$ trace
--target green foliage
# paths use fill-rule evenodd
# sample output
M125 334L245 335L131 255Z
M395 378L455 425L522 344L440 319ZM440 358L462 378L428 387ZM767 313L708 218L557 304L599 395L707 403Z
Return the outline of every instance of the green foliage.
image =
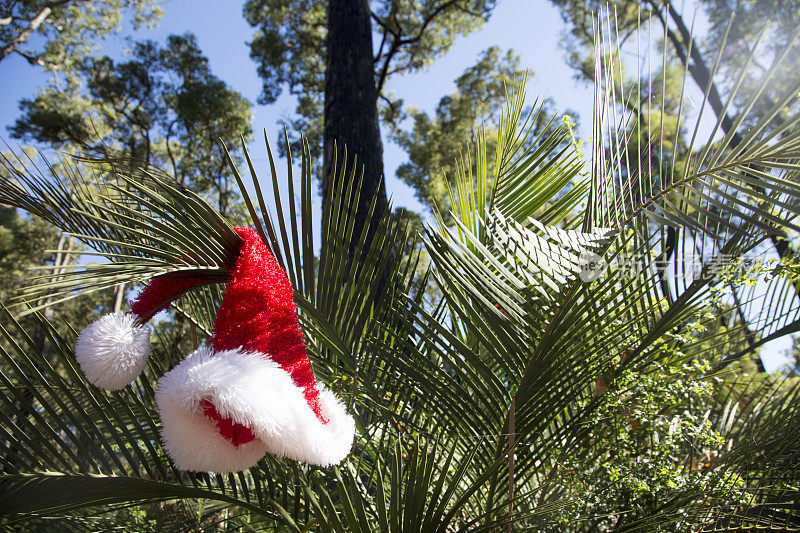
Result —
M0 207L0 299L5 300L16 293L20 287L20 282L26 277L28 268L32 265L40 266L45 262L41 251L51 247L51 243L56 239L54 228L37 219L27 221L21 217L15 208L7 207Z
M596 448L589 463L583 455L570 456L559 470L563 483L573 491L578 502L571 515L565 513L564 520L568 522L584 516L587 530L609 530L633 520L650 516L678 493L691 489L705 492L712 480L703 472L711 467L725 447L726 439L713 425L709 415L715 406L714 381L704 377L710 369L708 362L669 362L681 360L666 345L654 359L668 361L654 364L645 374L625 368L611 376L598 378L593 395L598 404L588 428L590 440ZM673 530L683 530L688 524L676 523Z
M476 64L470 67L455 80L456 92L441 99L432 118L425 112L412 107L404 111L413 122L412 130L406 131L398 124L392 127L392 137L409 155L409 162L400 165L396 175L414 189L418 198L431 208L437 204L447 210L444 203L447 193L446 174L452 175L454 162L458 160L465 140L476 142L478 127L495 115L505 99L506 89L523 73L519 68L519 58L508 50L504 55L498 47L491 47L482 52Z
M231 163L251 224L289 274L315 375L345 401L358 424L352 455L335 468L320 469L268 455L249 471L227 476L176 471L160 444L152 383L184 356L177 347L178 331L164 328L143 375L123 391L101 392L84 381L72 354L73 330L63 334L19 302L10 310L17 316L35 316L53 348L52 357L42 354L13 315L6 315L0 336L0 431L6 444L0 487L3 526L49 517L70 519L104 506L189 500L189 510L213 500L216 516L229 528L341 531L500 530L510 523L516 530L589 529L595 525L626 532L683 529L798 528L800 389L796 381L759 382L720 373L742 370L764 340L798 330L800 311L789 277L758 271L759 283L722 294L734 281L719 272L765 247L776 232L793 230L800 212L800 117L788 118L779 136L773 121L797 94L793 89L766 118L738 114L735 125L751 119L755 125L734 145L730 136L691 143L681 172L636 173L628 135L645 110L617 104L612 82L598 85L594 131L591 161L578 154L570 122L553 120L551 129L536 133L538 108L526 111L523 92L512 93L498 121L494 146L480 134L456 168L449 193L451 210L420 234L431 268L420 269L415 253L398 262L397 243L411 243L410 218L381 213L371 241L353 213L360 193L357 168L338 168L320 219L321 248L315 256L311 149L302 150L299 176L287 175L288 201L282 199L275 165L264 180L245 157L255 196L246 194L245 179ZM239 244L227 220L199 196L148 170L101 160L86 167L63 166L44 177L29 165L5 165L10 176L0 178L0 201L58 225L114 263L80 265L56 281L50 270L22 293L29 298L71 299L123 282L212 271L222 283ZM222 286L200 287L175 305L175 313L194 325L200 343L208 337ZM699 259L697 276L662 267L670 245L675 265ZM619 55L599 53L597 72L614 72ZM582 511L611 513L622 520L587 522ZM677 228L681 243L669 245L663 225ZM441 301L426 301L429 285L440 290ZM23 390L29 391L34 409L21 406ZM656 146L662 147L670 134L661 127ZM674 134L682 121L679 102ZM264 200L272 190L275 210ZM625 268L632 258L641 268Z
M299 118L290 121L290 131L303 131L315 161L320 160L322 147L323 97L325 90L325 50L327 1L322 0L249 0L244 7L245 19L256 29L249 47L263 84L259 103L273 103L285 88L299 100L296 112ZM466 35L478 29L488 17L495 5L495 0L463 0L444 2L426 0L421 2L393 1L374 2L370 4L374 30L381 38L374 62L376 83L383 117L387 124L394 124L402 117L402 102L385 90L386 81L395 75L415 72L427 67L451 48L458 35ZM299 152L299 138L293 138L293 151Z
M391 127L392 137L408 154L409 161L398 166L397 176L414 189L418 198L429 208L443 214L450 212L449 190L455 174L476 163L468 159L466 148L483 141L487 146L487 165L494 165L500 125L496 117L509 94L519 90L518 85L527 81L526 73L519 68L519 58L510 50L504 53L497 47L490 47L481 53L477 62L456 79L456 92L441 99L432 118L426 112L410 108L404 112L404 118L414 121L411 130L404 130L404 122ZM526 141L537 142L551 138L544 134L556 131L551 101L546 100L533 106L537 110ZM558 142L560 149L575 138L562 137Z
M0 210L0 303L6 305L36 282L32 271L43 268L52 269L51 279L56 280L64 270L72 267L78 259L82 247L73 237L61 233L57 227L34 215L21 216L17 209L3 206ZM107 294L92 298L86 298L63 305L55 305L48 296L28 300L24 305L44 307L43 313L49 319L59 316L54 326L63 334L70 330L68 324L94 314L100 308L107 308L113 304ZM37 321L29 317L22 319L22 324L31 335L39 350L50 357L51 349Z
M94 51L97 41L118 30L124 13L131 12L134 27L153 25L162 15L158 0L104 0L98 1L76 0L56 1L24 0L20 1L4 1L0 3L0 61L12 53L19 54L33 65L38 65L55 72L70 73L81 65L83 59ZM28 39L36 34L35 44L29 44Z
M14 137L60 147L66 144L81 147L85 153L100 157L121 156L139 160L145 164L166 168L180 184L209 197L223 214L229 214L238 195L232 187L232 175L219 139L234 147L239 146L239 136L250 137L251 104L212 73L192 34L170 35L164 48L152 41L134 43L130 60L116 62L109 57L87 58L64 87L53 86L45 89L33 100L23 100L20 105L22 114L11 131ZM234 161L241 163L241 151L233 149Z

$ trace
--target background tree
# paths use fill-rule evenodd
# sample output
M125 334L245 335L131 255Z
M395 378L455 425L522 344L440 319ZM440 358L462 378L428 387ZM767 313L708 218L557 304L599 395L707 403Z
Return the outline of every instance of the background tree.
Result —
M398 167L397 176L416 191L417 198L430 209L447 213L450 207L448 191L458 163L474 164L463 159L465 138L471 143L477 143L479 132L484 136L489 147L490 164L493 160L498 133L497 119L509 91L515 91L517 84L527 81L527 73L520 65L520 60L513 50L504 51L495 45L482 51L476 63L466 69L455 81L456 91L440 100L432 116L413 107L405 107L400 110L400 120L389 122L391 139L399 144L408 154L408 161ZM541 105L531 139L535 139L538 134L560 122L561 118L555 118L552 103L548 98L533 105ZM406 126L406 119L411 120L411 127Z
M32 65L38 65L53 71L68 72L94 50L97 40L119 29L124 12L131 12L134 27L154 24L162 15L158 0L102 0L98 1L80 0L3 0L0 4L0 62L12 54L20 55ZM35 36L39 37L32 43L28 41Z
M411 128L406 130L397 122L391 124L391 138L408 153L409 160L398 167L397 176L415 190L417 198L432 209L436 203L446 211L447 185L445 175L453 175L453 163L458 160L464 147L464 139L476 140L477 128L483 125L490 129L497 126L491 122L504 102L506 93L524 74L519 64L519 57L510 50L503 53L499 47L490 47L482 52L475 64L469 67L455 80L456 91L440 100L433 117L413 107L402 110L412 122Z
M170 35L163 47L152 41L133 43L131 59L117 62L106 56L87 59L59 85L45 88L33 99L25 99L19 104L22 114L11 131L13 137L57 147L73 146L88 155L108 157L113 154L165 169L181 185L209 196L223 214L229 214L237 199L231 183L233 176L219 139L229 146L235 162L241 163L240 134L247 140L251 135L251 104L212 73L192 34L182 35Z
M661 72L652 79L661 79L664 91L673 101L672 111L657 108L657 116L653 115L652 99L635 102L626 99L627 91L638 90L642 97L651 89L638 73L621 85L615 96L629 106L642 106L646 111L639 114L647 123L634 126L647 140L664 138L656 130L664 126L678 127L674 116L681 107L692 105L678 101L684 95L681 80L685 71L699 92L699 98L709 108L723 135L730 135L733 148L737 146L754 120L775 108L791 86L800 61L800 46L795 39L796 24L787 21L800 20L800 3L767 0L744 4L737 3L736 12L728 1L700 0L694 6L704 10L711 24L705 41L692 34L692 25L673 3L660 0L642 0L635 2L611 2L610 7L616 14L612 23L620 34L622 43L628 42L630 47L646 31L663 37L665 64L658 60L653 67ZM594 78L594 64L592 60L592 21L595 13L604 7L605 2L560 0L550 0L560 8L570 29L565 40L569 60L579 77L589 80ZM655 173L662 169L673 174L684 166L691 142L683 131L665 138L678 140L678 145L664 153L661 146L653 146L646 159L648 172ZM778 257L784 259L795 254L789 234L777 233L771 236L772 245ZM664 250L664 264L675 259L675 249L683 238L675 226L666 226L664 238L670 245ZM781 114L769 127L780 128L787 117L800 111L800 105L795 102L781 109ZM763 192L758 177L762 169L754 168L752 187L756 193ZM735 121L734 117L751 109L753 119ZM792 291L800 299L800 284L795 282ZM739 320L747 325L749 318L740 312ZM768 87L760 80L771 79ZM750 102L753 94L758 94L757 100ZM724 80L737 80L739 86ZM748 339L755 345L754 335ZM759 368L765 368L759 358ZM773 73L773 67L782 70Z
M672 2L661 0L638 0L634 2L609 2L610 7L616 14L614 25L620 32L623 44L640 30L649 18L660 27L658 34L665 35L672 50L671 60L680 62L701 92L708 91L708 102L715 115L722 121L721 128L727 134L734 124L731 118L759 85L756 80L765 74L775 62L779 53L788 53L790 60L778 62L782 69L793 69L800 60L800 47L793 38L800 18L800 3L795 1L767 0L736 4L735 9L730 2L722 0L696 0L695 7L703 10L710 23L708 34L703 41L691 33L691 14L681 13ZM589 58L592 54L592 18L607 3L595 1L550 0L561 9L563 18L570 28L565 40L570 62L579 74L591 80L594 74ZM774 104L776 96L785 92L792 77L787 70L774 77L773 86L760 88L761 95L755 107L763 112ZM723 91L733 89L729 82L720 84L720 80L735 80L748 59L758 68L746 69L747 75L743 82L747 88L736 91L737 98L727 110L723 109ZM725 54L719 56L718 73L723 75L715 77L715 65L718 54L726 43ZM758 39L765 41L752 57L750 51ZM796 105L788 107L787 112L797 111Z
M397 120L402 103L387 92L386 83L393 75L414 72L426 67L450 48L458 35L465 35L478 28L489 16L495 4L494 0L428 0L421 2L392 2L301 0L249 0L244 9L246 19L256 30L251 45L251 53L264 83L260 103L272 103L286 86L298 99L297 118L292 129L306 132L315 159L323 161L320 178L323 197L327 197L328 183L334 143L343 144L364 163L364 186L359 203L359 225L364 225L371 198L377 194L376 212L381 212L387 205L383 175L382 146L378 121L380 115L387 124ZM378 53L373 52L373 35L379 40Z

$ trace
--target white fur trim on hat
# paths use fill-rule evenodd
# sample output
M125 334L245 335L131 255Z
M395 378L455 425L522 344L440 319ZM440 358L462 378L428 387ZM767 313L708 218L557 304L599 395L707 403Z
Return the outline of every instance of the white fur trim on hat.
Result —
M325 425L314 415L303 394L303 390L295 385L289 373L264 355L240 350L214 351L203 345L159 380L156 389L156 399L163 425L161 433L166 451L180 469L223 473L241 471L254 465L266 452L322 466L337 464L350 453L355 431L354 422L342 405L330 391L319 384L321 413L329 420ZM200 403L203 399L213 403L219 414L251 429L256 438L245 444L236 446L219 434L215 422L205 415Z
M136 379L145 367L150 350L150 331L146 325L136 325L136 316L120 311L115 313L105 315L89 325L78 335L75 351L77 361L89 381L99 387L111 390L122 389Z

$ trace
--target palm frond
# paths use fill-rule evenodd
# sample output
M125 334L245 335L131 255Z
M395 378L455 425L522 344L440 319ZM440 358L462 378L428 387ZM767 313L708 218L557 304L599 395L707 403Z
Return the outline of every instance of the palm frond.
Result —
M136 284L157 276L189 276L201 274L212 280L223 281L236 256L240 240L230 225L198 196L150 170L127 166L120 168L114 163L63 158L58 166L46 165L47 175L32 162L19 160L14 164L4 156L3 165L7 173L0 177L0 203L16 207L38 216L77 238L97 254L114 262L71 265L31 277L32 281L19 296L13 307L21 316L84 294L111 288L121 283Z

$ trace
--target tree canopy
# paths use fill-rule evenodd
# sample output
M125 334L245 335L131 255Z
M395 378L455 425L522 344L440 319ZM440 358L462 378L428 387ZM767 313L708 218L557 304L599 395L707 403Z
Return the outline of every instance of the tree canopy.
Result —
M97 40L119 29L125 12L131 13L134 27L154 24L162 15L158 0L101 0L97 1L81 0L3 0L0 4L0 62L12 54L20 55L32 65L39 65L49 70L70 71L87 55L97 47Z
M321 128L325 74L326 0L249 0L244 7L245 19L256 29L250 44L251 56L256 62L263 85L260 103L271 103L286 89L298 98L297 119L292 123L294 131L305 131L314 155L321 155ZM488 18L496 4L495 0L483 1L426 0L422 2L390 1L371 2L369 15L373 23L372 30L379 43L377 51L373 58L376 89L385 120L393 121L400 102L386 90L386 82L393 76L411 73L426 68L450 49L459 35L465 35L479 29Z
M164 47L153 41L133 42L130 59L116 61L107 56L88 57L61 84L44 88L34 99L24 99L20 104L21 115L11 132L14 137L60 147L66 144L79 148L95 156L121 155L167 170L179 183L200 193L212 195L220 210L225 213L235 197L231 184L233 177L220 140L230 146L235 162L241 162L240 134L247 140L251 135L251 103L212 73L192 34L169 36Z
M298 98L297 119L292 122L292 130L305 132L312 154L322 165L318 170L323 197L327 197L328 177L335 165L334 149L342 155L343 144L352 153L357 154L364 173L364 189L359 201L360 224L366 223L372 197L377 199L375 214L387 208L379 116L388 124L394 124L401 116L402 101L388 92L385 84L392 76L414 72L426 67L450 48L457 36L473 32L488 18L496 3L492 0L433 0L421 2L316 1L250 0L245 5L244 12L247 20L256 30L250 45L252 58L256 61L263 84L260 102L273 102L285 87ZM374 228L375 218L368 224ZM375 49L373 38L379 43Z

